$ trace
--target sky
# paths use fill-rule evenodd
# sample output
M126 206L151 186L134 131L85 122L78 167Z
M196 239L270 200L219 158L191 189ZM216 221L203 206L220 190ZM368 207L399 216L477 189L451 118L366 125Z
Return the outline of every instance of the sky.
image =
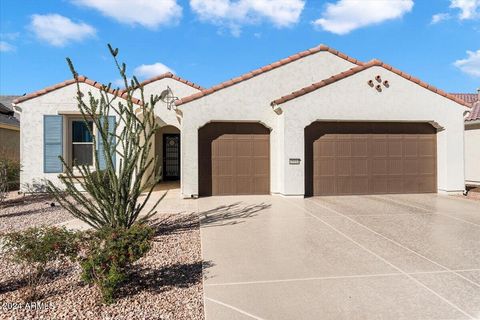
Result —
M325 44L361 61L367 61L376 58L439 88L449 92L475 92L480 86L480 0L134 0L0 0L0 94L22 95L73 78L64 58L71 57L78 73L100 82L117 84L119 77L107 47L108 42L119 49L119 59L127 64L127 74L134 74L141 80L169 71L202 86L208 87L320 44Z

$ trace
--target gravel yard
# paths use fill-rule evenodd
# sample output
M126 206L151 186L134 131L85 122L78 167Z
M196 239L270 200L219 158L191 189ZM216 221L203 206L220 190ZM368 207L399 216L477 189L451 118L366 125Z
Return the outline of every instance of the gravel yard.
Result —
M111 305L103 305L99 303L100 297L95 288L84 284L80 280L80 270L77 265L69 263L57 267L60 271L51 273L47 282L40 290L43 297L42 304L35 309L32 305L22 305L21 294L23 289L22 273L19 267L11 264L4 259L0 259L0 319L32 319L36 318L51 319L204 319L202 275L202 260L201 256L199 222L197 214L164 214L156 216L157 235L151 251L143 258L136 263L134 271L120 292L117 301ZM25 228L32 225L53 224L62 222L73 218L59 206L51 207L48 198L33 200L24 198L13 205L7 204L6 208L1 208L0 221L1 225L0 232Z
M16 192L11 192L4 204L0 208L0 233L2 232L18 230L24 229L32 226L51 225L67 221L73 219L73 216L57 204L54 206L51 204L56 202L48 195L31 195L25 196L16 194Z

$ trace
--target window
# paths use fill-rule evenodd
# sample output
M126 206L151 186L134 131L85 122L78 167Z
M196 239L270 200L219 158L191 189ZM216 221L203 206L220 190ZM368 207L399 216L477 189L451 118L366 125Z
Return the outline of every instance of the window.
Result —
M71 120L71 159L72 165L86 165L90 166L93 165L93 155L94 149L92 136L89 132L93 132L93 122L89 120L86 124L84 120Z

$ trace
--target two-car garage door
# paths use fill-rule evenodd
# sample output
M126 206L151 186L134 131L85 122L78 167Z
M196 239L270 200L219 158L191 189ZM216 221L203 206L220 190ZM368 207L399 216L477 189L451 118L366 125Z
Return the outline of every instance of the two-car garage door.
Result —
M305 133L306 164L305 169L306 178L305 187L307 195L338 195L361 194L413 193L436 192L436 129L427 123L362 123L316 122L306 128Z

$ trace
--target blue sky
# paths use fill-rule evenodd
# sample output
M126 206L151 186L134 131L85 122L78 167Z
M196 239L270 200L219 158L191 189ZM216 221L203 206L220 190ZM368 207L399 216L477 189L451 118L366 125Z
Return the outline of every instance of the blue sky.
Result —
M480 85L480 0L146 0L140 1L118 0L0 0L0 94L24 94L72 78L64 59L71 56L79 73L101 82L108 83L119 79L105 44L111 43L120 49L120 59L126 62L130 71L143 78L169 70L186 79L207 87L322 43L363 61L377 58L448 92L474 92Z

